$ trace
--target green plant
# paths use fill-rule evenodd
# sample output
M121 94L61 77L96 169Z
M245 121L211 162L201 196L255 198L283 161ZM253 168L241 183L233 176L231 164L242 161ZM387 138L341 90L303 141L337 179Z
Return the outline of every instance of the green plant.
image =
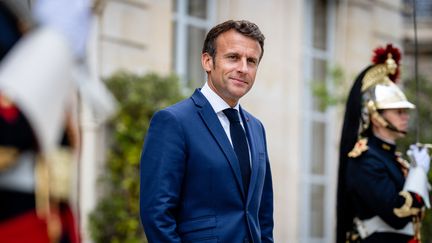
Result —
M331 68L326 71L326 80L313 80L311 83L312 92L318 109L323 112L330 106L339 106L344 104L346 100L346 95L345 93L348 89L347 85L345 81L345 74L343 70L340 66L336 66Z
M111 143L107 158L105 172L99 182L105 193L89 217L91 238L96 242L126 243L145 242L145 236L139 220L139 168L140 154L146 132L149 126L150 120L155 111L177 102L183 98L179 86L178 79L174 76L162 77L154 73L143 76L122 72L114 75L106 80L107 86L119 102L119 109L117 114L109 123Z

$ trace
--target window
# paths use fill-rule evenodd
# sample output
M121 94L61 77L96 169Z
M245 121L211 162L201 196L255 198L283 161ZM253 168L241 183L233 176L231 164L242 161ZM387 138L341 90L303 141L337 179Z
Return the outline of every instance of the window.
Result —
M174 36L173 45L173 68L185 86L192 89L200 87L204 84L206 77L201 65L201 52L206 33L212 27L214 20L215 0L173 0L173 10L174 14L173 25Z
M326 77L328 67L331 62L333 41L332 37L334 18L334 0L307 0L305 8L305 44L304 49L305 53L304 78L305 76L304 89L305 94L303 103L305 107L304 118L304 129L302 173L301 179L302 205L300 218L301 222L300 228L301 240L302 243L329 243L333 242L335 197L334 193L337 175L337 172L329 168L331 164L337 163L337 159L332 144L331 139L335 133L332 129L331 123L332 113L330 110L322 111L322 101L312 94L312 87L318 83L328 86L328 81Z

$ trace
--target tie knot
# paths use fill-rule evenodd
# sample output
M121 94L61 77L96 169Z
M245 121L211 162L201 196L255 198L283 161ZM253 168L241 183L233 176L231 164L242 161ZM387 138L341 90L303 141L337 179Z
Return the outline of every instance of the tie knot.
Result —
M238 111L236 109L230 108L226 108L228 109L223 110L223 112L227 117L230 122L231 123L240 122L239 116L238 115Z

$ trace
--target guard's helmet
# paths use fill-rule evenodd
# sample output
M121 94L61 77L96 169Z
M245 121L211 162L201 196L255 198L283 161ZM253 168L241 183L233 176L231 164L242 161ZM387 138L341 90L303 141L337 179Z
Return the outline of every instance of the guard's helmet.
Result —
M400 57L399 50L388 45L385 52L382 48L376 49L373 60L381 61L384 60L382 63L377 63L367 69L363 76L356 81L357 82L361 81L361 94L362 104L361 125L359 135L361 135L367 131L370 125L370 117L375 117L384 122L386 126L392 126L386 122L377 111L387 109L414 109L415 105L408 101L405 95L395 83L399 69L399 61ZM395 61L394 55L397 57ZM385 60L382 56L386 57Z
M401 108L414 109L415 105L408 101L405 95L396 84L392 83L386 84L380 84L376 85L375 90L375 105L378 110L385 109L394 109Z

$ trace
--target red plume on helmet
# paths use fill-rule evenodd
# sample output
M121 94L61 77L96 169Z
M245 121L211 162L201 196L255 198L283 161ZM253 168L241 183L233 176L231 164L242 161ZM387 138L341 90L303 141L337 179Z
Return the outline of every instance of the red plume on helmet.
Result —
M389 77L393 82L397 82L398 76L399 78L400 69L399 67L401 56L400 50L396 47L395 47L391 44L386 44L388 45L384 48L385 47L380 47L376 48L373 52L372 63L376 65L377 64L382 64L386 62L389 52L392 56L398 67L394 75L390 74Z

